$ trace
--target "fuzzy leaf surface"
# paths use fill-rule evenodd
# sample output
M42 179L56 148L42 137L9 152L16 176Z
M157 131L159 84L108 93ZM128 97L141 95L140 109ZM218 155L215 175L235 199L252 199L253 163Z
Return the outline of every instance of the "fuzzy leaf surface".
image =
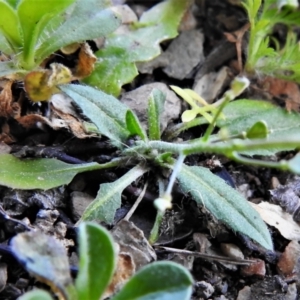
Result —
M26 60L27 55L32 55L33 50L34 52L35 45L40 33L52 17L60 13L65 10L65 9L76 0L45 1L29 0L21 0L17 7L18 18L19 18L23 36L23 55Z
M97 195L95 199L86 209L79 221L89 221L96 220L103 221L109 224L113 223L114 218L116 210L121 206L121 195L123 191L128 185L141 176L148 170L141 165L138 165L132 169L120 178L114 182L101 184Z
M224 223L234 231L240 232L248 236L260 244L267 249L272 250L273 248L271 237L267 227L259 215L240 194L236 190L232 188L222 179L210 172L208 169L200 167L191 167L183 165L178 177L180 186L185 193L190 193L194 200L200 205L204 207L217 219Z
M114 272L116 259L116 253L112 237L106 229L96 224L87 222L81 224L79 227L79 272L76 281L76 288L78 293L79 299L83 299L96 300L100 299L106 287L109 283Z
M73 43L87 40L91 40L95 38L104 37L111 33L119 27L121 21L113 11L109 8L112 3L108 0L77 0L73 10L68 17L66 21L53 32L52 32L48 38L39 48L36 53L37 59L40 61L64 46L69 45Z
M13 61L3 61L5 62L0 62L0 77L7 76L13 74L19 73L24 71L17 69Z
M123 104L117 99L98 90L88 86L74 85L70 84L61 86L60 89L73 99L73 100L82 110L86 117L87 117L97 126L99 133L104 135L111 139L113 143L119 145L127 139L130 134L126 127L126 114L129 108Z
M188 300L191 296L193 279L189 272L183 267L176 263L164 261L166 262L158 262L148 265L135 274L125 285L122 289L112 300L129 300L127 299L136 300Z
M66 249L62 243L62 242L52 236L47 235L41 231L31 231L23 232L15 236L11 241L11 248L12 252L17 259L31 275L35 277L40 281L50 286L53 292L56 292L60 295L76 296L76 293L70 273L70 267Z
M79 165L71 165L55 159L25 159L21 160L10 154L2 154L0 157L0 184L9 187L17 189L41 189L46 190L66 184L70 183L74 176L79 173L95 169L99 169L100 164L94 163L90 163Z
M106 41L105 47L96 52L96 55L99 59L98 63L95 68L94 72L87 78L84 81L90 85L95 86L104 91L115 96L119 95L122 86L127 83L131 82L138 73L135 63L138 62L149 61L160 54L160 48L159 43L165 40L173 38L177 35L177 29L186 10L190 4L190 0L168 0L160 3L144 13L137 24L135 24L135 29L123 34L113 33Z
M148 118L149 138L152 140L159 140L161 135L160 124L161 124L160 119L161 114L163 113L165 100L166 97L164 93L157 89L153 89L153 90L150 95L148 102Z
M243 131L247 132L255 123L263 121L265 122L268 129L268 141L273 140L282 139L282 137L288 138L289 136L294 138L299 137L300 139L300 114L296 112L289 112L286 110L264 101L244 100L238 100L230 103L224 108L223 113L225 115L225 119L218 119L217 125L227 132L230 135L240 134ZM293 150L287 147L286 149L256 150L256 151L243 152L243 154L254 155L272 155L280 151Z

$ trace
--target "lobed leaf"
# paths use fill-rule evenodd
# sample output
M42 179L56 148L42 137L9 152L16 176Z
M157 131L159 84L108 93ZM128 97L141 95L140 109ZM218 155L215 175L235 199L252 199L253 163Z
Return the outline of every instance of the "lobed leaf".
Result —
M141 165L138 165L132 169L124 175L114 182L101 184L97 195L95 199L86 209L81 218L78 222L85 221L94 220L103 221L109 224L113 223L114 218L116 210L121 206L121 195L124 189L132 182L149 170Z
M17 189L41 189L46 190L66 184L70 183L70 182L76 174L83 172L101 168L101 165L94 163L90 163L79 165L71 165L55 159L25 159L21 160L10 154L2 154L0 157L0 185L2 185Z
M273 248L271 237L267 227L258 214L238 192L225 183L225 181L212 173L208 169L200 167L191 167L184 165L179 173L178 178L180 186L185 193L190 193L191 195L198 204L204 206L213 216L227 225L234 231L240 232L248 236L266 248L272 250Z
M86 117L88 117L97 127L99 132L111 139L111 141L120 147L126 140L130 134L126 127L126 115L128 108L117 99L98 90L88 86L74 85L71 84L60 86L60 89L73 99L73 100L82 110Z
M119 95L122 85L130 82L138 73L135 63L150 60L159 55L160 51L159 43L167 39L174 38L177 34L177 29L184 14L191 2L190 0L183 1L181 0L168 0L158 4L143 14L140 20L131 31L123 34L115 33L106 39L105 47L96 52L96 55L99 59L94 71L88 78L84 79L85 82L115 96Z
M143 268L138 272L129 280L118 294L111 299L114 300L186 300L190 299L192 292L192 285L193 281L192 277L186 269L178 264L172 262L168 262L158 262L150 264Z
M94 223L82 223L79 227L79 272L76 281L76 288L78 293L79 299L83 299L96 300L100 299L111 279L116 265L116 252L113 239L107 230Z

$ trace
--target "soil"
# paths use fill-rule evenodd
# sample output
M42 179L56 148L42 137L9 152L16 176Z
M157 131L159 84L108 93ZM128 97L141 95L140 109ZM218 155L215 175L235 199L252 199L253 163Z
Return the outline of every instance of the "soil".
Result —
M274 252L265 250L244 236L232 231L212 217L204 207L198 206L176 186L173 193L174 201L173 208L167 213L163 222L159 239L154 247L155 253L148 249L148 256L143 258L143 264L149 263L156 255L158 260L166 259L178 262L189 268L195 280L192 299L210 299L217 300L236 299L240 300L255 299L289 300L300 299L299 284L300 267L298 263L299 247L296 239L292 242L283 236L275 227L269 226L274 245ZM227 89L232 78L239 73L237 59L236 44L230 41L224 33L234 33L247 23L247 17L239 1L227 0L196 0L191 11L182 24L180 38L175 46L171 47L172 41L164 42L162 46L164 57L160 57L154 64L139 66L141 73L131 84L125 85L121 97L124 102L137 96L129 93L148 84L156 83L179 86L183 88L196 88L197 84L207 100L214 101ZM87 205L93 200L101 183L113 182L128 170L120 168L108 171L89 172L77 175L69 185L45 191L23 191L0 187L0 254L0 299L10 300L15 299L35 286L46 288L43 284L28 275L22 265L15 260L9 248L10 238L32 226L60 239L68 249L71 264L75 271L77 266L76 243L76 223ZM2 118L2 152L8 151L19 157L53 157L69 163L78 163L95 161L101 163L109 161L118 155L118 151L103 138L96 137L83 139L78 138L66 130L54 130L48 127L26 129L13 119ZM296 222L299 204L298 191L298 178L289 174L264 168L246 167L233 163L221 156L201 155L193 155L186 160L189 165L199 165L207 167L244 195L250 201L256 204L265 201L281 206ZM146 176L127 187L122 196L122 206L117 212L113 226L103 225L116 233L116 224L123 219L141 192L147 181L148 185L142 201L130 220L148 236L153 224L156 212L152 203L157 197L158 189L155 181L151 175ZM33 104L27 99L21 87L16 82L13 86L14 97L24 97L22 111L39 113L46 116L50 106L46 103L39 105ZM260 89L254 87L242 96L271 101L280 105L285 105L284 99L278 99L277 95L271 95ZM127 1L126 3L135 11L139 12L149 8L160 1ZM203 132L203 128L199 127L182 133L181 139L198 138ZM176 114L164 116L165 126L179 122L181 107ZM174 253L174 249L201 252L204 257L196 257L181 252ZM281 203L284 197L289 198L294 197L295 205L289 208L287 203ZM294 153L281 153L279 158L290 157ZM178 103L173 102L170 111L178 110ZM247 33L242 44L243 48L247 42ZM184 36L187 32L192 35L186 40ZM144 97L142 92L137 99ZM279 27L277 35L282 34ZM250 264L248 260L256 260ZM161 174L167 178L168 174Z

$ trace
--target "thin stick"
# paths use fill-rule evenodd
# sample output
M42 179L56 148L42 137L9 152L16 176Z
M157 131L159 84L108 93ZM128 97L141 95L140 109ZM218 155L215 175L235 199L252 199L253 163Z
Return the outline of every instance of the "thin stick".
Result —
M143 189L140 194L139 196L127 214L124 219L128 221L131 217L142 200L146 192L147 187L148 185L148 181L147 181L143 188Z
M235 259L227 257L221 256L211 255L194 251L184 250L174 248L159 246L153 245L156 249L160 250L164 250L172 253L176 253L185 255L189 255L199 257L204 259L228 263L238 265L249 265L256 262L256 260L242 259Z

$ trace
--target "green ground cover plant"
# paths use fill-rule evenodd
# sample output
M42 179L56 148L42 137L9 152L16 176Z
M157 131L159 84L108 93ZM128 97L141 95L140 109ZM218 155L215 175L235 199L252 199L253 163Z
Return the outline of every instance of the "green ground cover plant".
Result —
M247 87L248 81L244 78L237 78L232 89L225 93L223 105L224 118L217 118L217 113L212 117L213 121L209 125L207 130L209 134L195 140L189 140L179 144L171 141L162 141L159 122L165 96L158 90L154 90L149 100L148 119L148 135L143 129L134 113L127 107L115 98L88 86L68 85L60 86L61 90L74 100L84 113L96 126L100 134L107 136L115 146L121 150L119 158L105 164L91 163L79 165L71 165L52 159L32 159L20 160L8 154L0 155L0 163L2 167L0 173L0 184L15 188L28 189L45 189L69 183L77 173L119 166L133 167L126 174L114 182L101 184L97 197L88 207L79 222L91 220L103 221L112 224L116 210L121 206L121 195L126 186L144 174L151 171L151 165L172 170L175 168L175 174L168 188L161 189L159 199L165 199L165 204L170 203L170 196L172 185L176 177L180 186L185 193L190 193L199 205L203 205L218 219L236 231L247 235L268 249L272 249L272 241L266 226L259 216L236 190L230 187L222 180L205 168L184 165L176 167L176 156L184 156L196 153L215 153L224 155L239 162L261 166L272 167L299 173L299 155L288 161L281 161L277 162L253 158L252 155L271 155L280 151L298 148L300 139L299 135L300 117L299 113L291 113L267 103L250 100L238 100L225 104L231 99L240 93ZM130 147L125 144L126 140L132 135L138 135L140 140ZM215 125L220 128L219 134L210 134ZM166 183L158 177L159 186L163 187ZM159 216L164 208L159 204ZM153 233L151 240L155 241L157 234ZM203 124L208 123L207 119L203 118Z
M257 0L244 0L243 5L247 12L250 24L249 41L247 47L247 57L245 67L246 72L253 73L263 74L279 78L291 80L300 83L299 64L299 56L300 52L296 34L293 31L293 26L300 26L300 12L297 10L298 6L298 2L292 1L279 1L269 0L265 1ZM286 25L288 29L288 33L286 37L286 40L282 46L276 39L271 36L273 29L276 24L281 24ZM272 41L273 47L271 45Z
M192 107L183 114L183 121L162 134L160 124L165 98L161 91L153 90L148 102L148 130L143 128L135 113L115 98L120 92L121 86L130 81L137 75L136 62L149 60L159 54L158 44L165 39L173 38L177 33L177 27L189 1L171 0L163 2L145 14L138 23L133 26L129 34L120 36L112 32L121 24L118 16L110 9L108 1L62 1L50 15L46 6L39 11L29 10L32 0L10 1L1 0L0 4L1 12L5 11L6 19L0 23L2 51L11 59L0 63L0 77L19 73L21 77L39 67L42 61L59 49L70 44L101 36L106 36L105 46L96 53L98 59L94 72L83 81L89 85L62 84L58 88L74 101L84 114L96 127L99 135L106 136L119 151L119 157L105 164L91 163L72 165L53 159L19 159L9 154L0 154L0 185L21 189L49 189L70 183L77 173L119 167L130 169L127 173L114 182L101 184L97 196L81 217L79 224L94 220L112 224L116 210L121 206L121 194L129 184L145 174L153 171L153 167L173 171L169 181L157 177L159 194L155 204L158 209L157 217L150 238L153 244L157 238L159 225L165 210L172 207L171 191L176 180L184 194L189 194L200 205L205 207L213 216L235 231L246 235L267 249L273 250L272 241L267 227L258 214L239 193L206 168L184 164L186 156L198 153L211 153L223 155L236 162L300 173L300 155L289 160L271 161L264 157L276 154L281 151L300 149L300 114L284 110L269 103L246 99L236 99L250 85L246 77L239 77L234 80L231 87L217 104L209 106L197 102L197 95L174 88ZM248 72L262 72L297 81L297 70L293 68L298 49L294 34L289 33L285 47L274 49L269 46L271 27L279 22L289 25L297 25L299 15L288 7L277 8L275 1L248 0L244 2L251 25L246 68ZM206 126L204 136L177 144L176 139L182 131L199 125ZM82 11L94 16L75 37L70 33L86 18ZM132 146L128 146L126 142L130 137L138 137ZM280 61L280 69L274 70L274 61ZM142 39L148 32L152 42ZM25 22L30 15L35 24ZM138 41L137 51L131 51L132 47ZM108 26L94 26L97 21ZM153 31L158 25L160 21L161 30ZM32 36L27 33L34 32Z

